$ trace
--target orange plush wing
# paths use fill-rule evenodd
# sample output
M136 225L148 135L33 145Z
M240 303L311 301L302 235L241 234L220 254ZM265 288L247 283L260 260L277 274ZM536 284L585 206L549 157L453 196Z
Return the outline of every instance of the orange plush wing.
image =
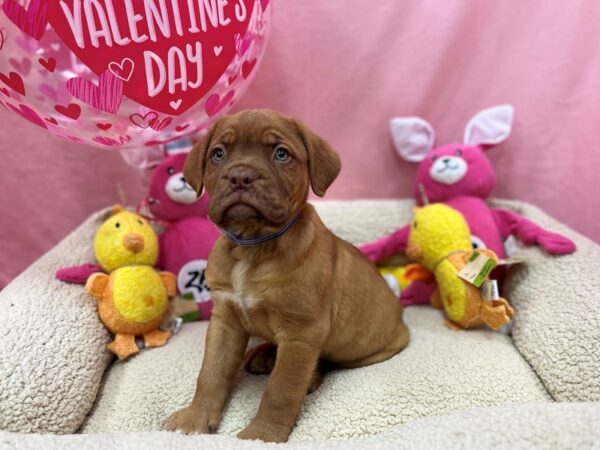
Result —
M159 274L167 290L167 293L170 299L177 295L177 281L176 277L173 273L166 271L160 271Z
M413 281L421 281L426 283L430 283L434 281L434 275L423 266L417 263L411 263L406 266L404 276L407 279Z
M97 300L101 300L104 292L109 280L109 275L99 272L93 274L87 279L85 287L86 291Z

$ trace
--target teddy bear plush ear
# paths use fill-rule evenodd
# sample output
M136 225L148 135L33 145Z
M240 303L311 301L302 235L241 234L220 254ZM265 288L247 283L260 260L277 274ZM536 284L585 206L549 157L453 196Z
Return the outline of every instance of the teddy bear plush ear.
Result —
M510 105L500 105L480 111L468 123L465 130L464 139L464 143L469 146L496 145L507 139L510 134L513 122L514 108Z
M433 147L435 139L435 134L431 125L426 121L418 117L397 117L390 120L390 130L393 143L396 150L401 157L407 161L412 162L418 162L422 161Z

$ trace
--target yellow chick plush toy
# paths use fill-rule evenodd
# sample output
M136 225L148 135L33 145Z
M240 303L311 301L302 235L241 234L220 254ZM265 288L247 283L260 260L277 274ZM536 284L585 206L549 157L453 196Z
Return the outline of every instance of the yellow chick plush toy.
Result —
M97 300L100 319L109 331L115 335L114 341L108 345L108 349L123 359L139 351L134 337L143 336L145 347L155 347L164 345L172 334L158 329L168 312L168 300L176 295L176 276L169 272L157 272L153 267L158 257L158 238L148 222L142 217L118 206L113 209L114 214L101 225L94 238L94 248L97 260L106 273L96 273L91 275L86 282L86 290Z
M501 297L493 300L483 300L480 289L459 277L458 272L466 266L473 254L470 229L461 213L445 204L433 204L414 209L414 217L411 225L407 250L409 258L418 262L434 274L438 286L431 299L432 305L444 309L448 318L447 325L452 328L472 328L484 324L496 330L510 321L513 315L513 310L508 301ZM496 255L488 250L476 250L493 260L497 259Z

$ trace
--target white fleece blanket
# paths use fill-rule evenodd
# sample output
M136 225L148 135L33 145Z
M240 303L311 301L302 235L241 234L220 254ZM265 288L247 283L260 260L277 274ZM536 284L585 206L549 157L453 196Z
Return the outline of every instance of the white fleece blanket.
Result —
M0 450L162 450L169 449L186 450L209 449L274 450L281 449L314 450L353 450L366 449L423 450L484 449L506 450L553 449L600 449L600 429L597 425L600 412L600 403L544 403L482 408L456 412L443 416L435 416L411 421L374 437L352 441L331 440L304 442L292 442L285 444L266 444L259 441L241 441L225 435L207 435L185 436L177 433L151 432L96 434L82 434L66 436L46 435L23 435L0 432Z
M517 314L513 330L515 347L507 336L485 331L451 332L442 326L440 313L425 307L407 309L406 315L414 340L404 353L380 365L331 374L319 390L308 399L292 440L359 437L386 430L411 419L474 407L511 403L547 402L550 398L539 379L556 400L600 400L600 276L597 268L600 261L600 247L551 219L533 207L516 202L507 203L551 230L559 231L575 239L579 249L574 256L553 258L535 249L525 251L530 260L509 278L505 294L516 306ZM200 362L204 327L201 323L188 326L165 348L146 351L125 363L114 364L108 373L94 409L90 414L104 372L112 359L104 347L109 337L98 320L95 305L80 286L70 286L52 279L56 268L92 261L91 238L103 215L97 214L0 292L0 429L24 432L72 433L84 424L84 431L157 430L167 413L188 401ZM409 221L411 201L319 202L318 211L333 231L354 243L365 243ZM232 434L246 424L257 405L265 378L242 374L220 431Z
M492 331L454 331L444 327L442 312L428 307L412 307L405 310L406 322L411 331L411 343L405 351L382 363L357 369L337 371L327 374L321 387L307 398L290 440L316 440L330 438L348 439L375 434L412 419L480 406L550 401L550 397L531 368L514 347L509 337ZM97 402L82 431L86 433L160 430L167 416L188 403L192 398L202 357L207 326L206 322L186 325L178 335L164 348L144 352L131 360L113 365L106 377ZM224 414L219 433L235 434L247 425L256 412L268 377L240 372L235 389Z

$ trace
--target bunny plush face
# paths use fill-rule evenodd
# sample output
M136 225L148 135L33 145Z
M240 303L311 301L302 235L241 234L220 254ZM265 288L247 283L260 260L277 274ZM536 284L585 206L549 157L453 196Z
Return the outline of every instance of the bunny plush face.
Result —
M437 148L428 153L424 160L419 164L415 181L415 196L422 205L421 184L430 202L441 202L457 196L472 196L486 198L491 194L495 184L495 173L490 162L481 147L458 144L453 144Z
M189 217L206 217L209 201L206 193L197 199L197 192L185 181L183 174L183 167L187 154L181 153L166 158L155 168L151 178L148 201L152 214L159 219L174 222Z
M432 202L442 202L458 196L472 196L484 199L490 195L495 185L495 173L490 162L483 152L489 148L504 141L510 134L513 117L513 108L509 105L503 105L481 111L468 122L464 135L463 144L455 144L434 148L435 134L431 125L423 119L416 117L401 117L390 120L390 129L394 145L399 154L407 161L419 163L415 184L415 197L422 206L425 197Z

